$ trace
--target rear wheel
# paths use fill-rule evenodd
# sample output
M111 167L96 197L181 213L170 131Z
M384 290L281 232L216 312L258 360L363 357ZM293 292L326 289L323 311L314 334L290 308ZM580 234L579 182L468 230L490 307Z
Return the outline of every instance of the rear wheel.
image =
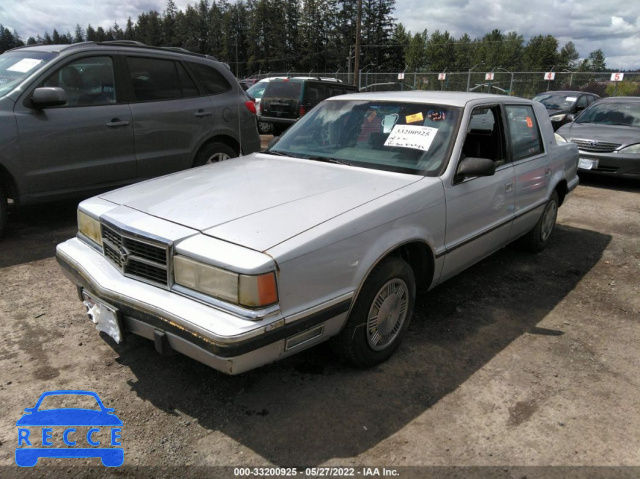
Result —
M0 238L3 236L7 221L8 213L8 203L7 194L5 188L0 180Z
M194 162L194 166L202 166L208 164L215 163L237 157L239 153L225 143L217 142L207 143L200 151Z
M270 134L272 131L272 124L264 122L258 121L258 130L260 134Z
M523 245L529 250L533 252L538 252L544 249L548 243L555 226L559 203L557 192L554 191L546 205L540 218L534 228L522 238Z
M409 265L400 258L391 257L382 261L373 271L364 284L343 331L332 340L334 349L342 359L358 367L371 367L388 359L399 346L408 327L412 315L416 288L413 272Z

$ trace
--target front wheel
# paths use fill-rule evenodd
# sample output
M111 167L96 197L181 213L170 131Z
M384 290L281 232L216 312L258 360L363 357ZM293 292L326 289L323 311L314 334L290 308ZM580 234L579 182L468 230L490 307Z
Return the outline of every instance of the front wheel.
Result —
M413 311L416 289L414 275L410 266L400 258L391 257L382 261L372 272L364 284L343 331L332 340L334 349L342 359L358 367L372 367L388 359L399 346L408 327Z
M224 143L218 142L213 142L204 146L197 155L194 163L194 167L201 166L227 160L238 156L238 152L231 147Z
M556 191L554 191L551 196L544 209L542 214L537 223L532 230L523 237L523 245L529 250L533 252L538 252L544 249L547 245L555 227L559 202L558 196Z

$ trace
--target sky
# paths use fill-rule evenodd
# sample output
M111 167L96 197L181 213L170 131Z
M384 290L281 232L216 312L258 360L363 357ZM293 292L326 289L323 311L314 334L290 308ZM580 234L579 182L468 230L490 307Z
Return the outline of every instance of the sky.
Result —
M550 34L557 38L561 46L570 40L574 43L582 59L598 48L604 51L608 68L640 71L640 1L636 0L426 0L396 0L395 19L412 32L446 30L456 38L467 32L472 38L479 38L497 28L504 33L515 31L527 40L532 36ZM15 29L24 41L30 36L41 35L56 28L60 33L73 32L77 23L84 29L90 23L95 28L102 26L107 29L116 22L123 28L129 16L134 22L140 13L154 9L161 12L166 8L166 0L55 0L1 0L0 5L0 24L11 30ZM173 0L181 11L190 3L195 4L196 0Z

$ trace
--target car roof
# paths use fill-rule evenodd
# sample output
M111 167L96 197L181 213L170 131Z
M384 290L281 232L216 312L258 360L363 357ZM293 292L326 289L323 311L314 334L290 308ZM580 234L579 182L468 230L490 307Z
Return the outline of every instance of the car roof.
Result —
M598 103L636 103L640 102L640 97L637 97L626 96L622 97L609 97L601 99Z
M472 101L483 100L496 103L513 102L522 102L531 103L531 100L511 96L466 92L419 91L397 91L393 92L364 92L348 94L330 98L329 101L355 100L408 102L429 103L435 103L461 107Z
M537 94L536 96L545 95L560 95L562 96L570 94L574 95L587 94L595 96L600 96L594 93L579 91L545 91L547 92L542 92Z

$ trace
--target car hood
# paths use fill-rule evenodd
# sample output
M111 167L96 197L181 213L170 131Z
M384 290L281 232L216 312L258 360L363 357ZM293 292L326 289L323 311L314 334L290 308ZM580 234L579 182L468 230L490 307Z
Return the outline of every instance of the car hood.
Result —
M563 126L556 132L568 140L572 138L579 139L594 140L619 144L624 145L632 144L640 142L640 128L621 125L610 125L590 123L579 123L575 122Z
M559 114L569 114L571 110L567 109L547 109L549 116L551 116Z
M420 180L422 176L393 173L376 170L261 154L252 155L182 172L130 186L102 195L103 199L197 230L214 237L260 251L264 251L298 234L341 214L405 186Z

